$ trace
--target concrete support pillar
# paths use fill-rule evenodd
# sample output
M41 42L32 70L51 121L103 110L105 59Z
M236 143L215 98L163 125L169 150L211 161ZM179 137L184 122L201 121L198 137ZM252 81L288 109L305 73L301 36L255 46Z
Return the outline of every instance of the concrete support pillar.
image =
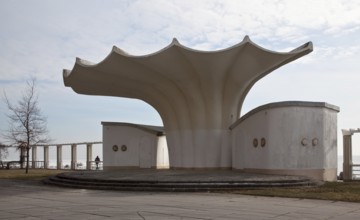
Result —
M352 180L352 135L344 135L343 138L343 176L343 180Z
M48 169L49 163L49 146L44 146L44 160L43 158L44 162L44 169Z
M72 144L71 147L71 170L75 170L76 169L77 159L77 146L76 144Z
M87 170L91 170L91 166L92 160L93 159L92 156L92 144L87 144L87 151L86 156L87 154L86 159L86 168Z
M62 169L62 145L57 145L57 169Z
M32 146L32 167L33 169L38 167L36 167L37 157L37 146Z

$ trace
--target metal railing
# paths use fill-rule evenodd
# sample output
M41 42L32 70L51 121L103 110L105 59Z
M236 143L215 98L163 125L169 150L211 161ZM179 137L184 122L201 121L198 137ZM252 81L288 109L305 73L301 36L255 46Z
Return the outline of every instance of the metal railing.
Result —
M43 169L44 167L44 161L34 161L34 162L33 164L33 161L29 161L29 168L33 168L34 170L34 168L38 168ZM34 165L34 167L32 166Z
M14 168L21 168L21 167L25 168L26 166L26 162L22 162L22 165L20 161L1 161L0 164L0 168L5 168L9 169ZM41 168L39 169L44 168L44 161L35 161L34 163L34 167L33 166L33 162L31 161L29 161L29 168Z
M352 179L356 180L360 180L360 164L352 164L351 167L352 175Z
M98 164L97 166L95 161L89 161L90 165L90 169L93 170L103 170L103 162L102 161L98 162Z
M6 169L5 168L9 169L10 168L20 168L21 166L20 167L20 162L18 161L0 161L0 168Z
M94 161L89 161L90 170L103 170L103 163L102 161L98 162L98 166L96 166L96 162ZM85 164L83 163L77 163L75 167L75 170L85 170L87 169L86 162ZM70 170L71 170L71 165L69 164L64 164L66 165L62 165L61 169Z
M21 163L18 161L0 161L0 169L7 169L5 168L14 169L20 169L21 167ZM44 169L44 161L33 161L29 161L29 168L36 169ZM98 166L97 166L95 161L89 161L90 170L103 170L103 163L102 161L98 162ZM77 163L75 167L75 170L86 170L87 168L86 163ZM62 165L61 169L70 170L71 168L71 166L67 164L63 165ZM23 168L26 168L26 162L23 162ZM57 169L56 167L50 168L52 167L48 167L48 169ZM34 167L33 165L34 163Z

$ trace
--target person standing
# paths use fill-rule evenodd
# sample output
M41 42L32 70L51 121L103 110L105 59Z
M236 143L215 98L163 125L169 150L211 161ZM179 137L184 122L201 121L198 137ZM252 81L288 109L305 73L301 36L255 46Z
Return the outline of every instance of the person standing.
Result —
M99 168L99 164L100 160L99 156L96 156L95 160L96 166L96 170L100 169Z

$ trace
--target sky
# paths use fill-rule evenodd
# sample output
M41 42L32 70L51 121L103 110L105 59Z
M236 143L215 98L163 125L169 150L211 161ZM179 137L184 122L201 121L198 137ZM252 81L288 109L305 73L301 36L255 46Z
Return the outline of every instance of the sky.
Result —
M160 116L151 106L139 100L111 97L89 96L77 94L70 88L63 86L62 69L73 69L76 57L96 63L102 61L110 52L113 44L132 55L144 55L156 52L170 44L173 38L177 38L181 45L203 51L212 51L228 48L242 41L247 34L256 44L274 51L287 52L311 40L314 46L314 52L274 71L256 83L247 96L241 111L241 115L261 105L273 102L294 100L327 102L340 107L338 118L338 153L342 155L342 138L341 129L360 128L360 1L344 0L304 0L300 1L222 0L134 0L130 1L92 0L64 0L60 1L32 0L27 1L13 0L0 0L0 92L5 91L12 102L17 102L28 79L36 76L39 95L39 106L47 119L50 135L54 143L102 141L102 130L101 121L128 122L155 125L163 125ZM6 115L8 111L4 102L0 102L0 133L4 132L8 126ZM360 134L354 136L354 154L360 155ZM0 142L5 140L0 135Z

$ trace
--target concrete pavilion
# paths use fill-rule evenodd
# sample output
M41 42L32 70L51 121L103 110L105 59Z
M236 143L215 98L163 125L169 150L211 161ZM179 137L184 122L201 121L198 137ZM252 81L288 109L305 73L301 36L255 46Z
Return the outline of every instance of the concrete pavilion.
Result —
M97 65L77 58L73 70L64 70L63 74L65 86L70 87L76 92L82 94L133 98L142 100L154 107L159 113L163 121L169 153L170 168L230 168L282 173L304 174L320 179L333 180L336 176L336 114L340 109L327 103L287 102L266 106L239 120L241 108L247 94L254 84L263 77L278 68L311 52L313 43L309 42L289 52L276 52L265 49L253 43L247 35L242 42L227 49L209 52L199 51L183 46L175 39L165 48L153 54L142 56L132 56L114 46L110 54ZM269 112L281 120L270 121L265 117L263 121L256 119ZM290 154L294 163L289 164L278 162ZM258 145L267 149L257 155L253 151ZM284 132L275 131L284 123ZM310 154L315 161L311 162L307 159ZM255 132L265 130L261 135ZM314 148L303 148L310 145ZM104 144L104 148L112 148ZM289 134L290 130L296 133Z

